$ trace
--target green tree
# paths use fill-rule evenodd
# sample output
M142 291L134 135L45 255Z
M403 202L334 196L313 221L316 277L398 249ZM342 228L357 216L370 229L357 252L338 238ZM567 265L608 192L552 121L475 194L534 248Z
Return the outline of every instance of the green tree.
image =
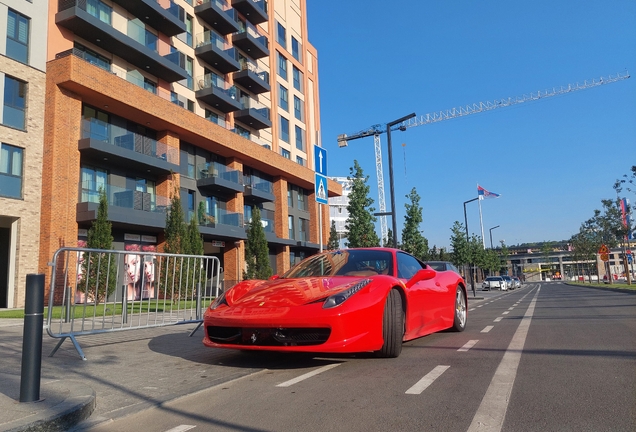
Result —
M624 174L622 179L617 179L613 187L619 195L623 190L636 194L636 165L630 168L631 174Z
M338 235L336 229L336 224L334 220L332 220L330 229L330 233L328 242L327 246L327 250L335 250L339 249L339 240Z
M94 296L93 300L98 304L102 302L115 291L117 284L117 267L118 263L116 257L105 253L98 253L92 252L85 256L82 262L82 275L78 284L78 289L86 294L88 299ZM112 244L113 240L112 231L112 224L108 220L108 201L106 193L102 187L99 191L99 203L96 220L92 222L91 228L88 231L87 248L94 249L112 250Z
M489 275L498 275L502 265L501 256L496 252L498 251L491 249L485 251L483 258L483 261L480 266L484 269L487 270Z
M503 240L500 241L501 247L498 253L501 261L500 264L501 267L505 268L506 274L508 274L508 262L510 254L510 250L509 249Z
M573 251L573 258L576 262L585 263L585 267L587 271L589 283L593 283L591 277L593 272L590 268L590 261L595 261L596 255L598 248L594 240L592 235L588 232L582 229L577 234L573 235L570 241Z
M190 249L189 244L188 227L186 223L178 188L175 186L166 214L166 222L164 252L172 254L186 254ZM192 284L188 282L188 267L184 267L184 262L183 258L177 257L166 257L160 264L160 277L157 285L160 294L165 298L170 298L174 300L191 297L192 293Z
M451 228L452 234L451 238L450 238L452 250L450 260L457 268L461 267L469 263L468 241L467 241L465 229L464 225L458 221L455 221L453 227Z
M428 240L421 234L420 225L423 221L422 214L422 208L419 203L421 197L416 193L416 188L412 188L411 192L405 196L410 202L405 203L406 213L404 226L402 232L402 246L403 250L424 261L428 260Z
M469 262L473 270L473 280L476 281L476 271L478 267L482 269L485 262L485 251L483 247L483 243L481 237L474 234L470 238L468 242L468 256Z
M184 253L187 248L187 229L183 210L178 189L175 187L170 203L167 209L166 216L165 241L164 252L168 253L179 254Z
M346 246L351 248L362 247L370 247L379 246L380 241L376 233L374 224L377 220L373 215L375 208L371 207L374 201L369 195L370 188L367 184L369 176L364 176L363 171L357 160L354 160L354 167L350 167L350 175L346 178L352 182L347 209L349 215L345 223L345 227L347 231L347 241Z
M393 231L390 229L388 229L387 232L387 236L385 240L383 246L386 247L393 248L394 246L394 240ZM398 248L400 248L400 245L398 245Z
M273 272L269 262L269 254L268 245L264 230L261 221L260 210L255 206L247 233L247 238L245 248L246 271L243 272L243 279L267 279L271 276Z

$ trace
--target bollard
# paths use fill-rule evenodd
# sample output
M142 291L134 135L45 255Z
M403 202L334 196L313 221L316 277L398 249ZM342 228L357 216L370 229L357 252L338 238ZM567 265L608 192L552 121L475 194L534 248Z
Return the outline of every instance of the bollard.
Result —
M20 394L19 402L34 402L40 400L40 390L43 324L44 292L44 284L45 278L44 274L28 274L26 277L26 288L25 311L23 337Z

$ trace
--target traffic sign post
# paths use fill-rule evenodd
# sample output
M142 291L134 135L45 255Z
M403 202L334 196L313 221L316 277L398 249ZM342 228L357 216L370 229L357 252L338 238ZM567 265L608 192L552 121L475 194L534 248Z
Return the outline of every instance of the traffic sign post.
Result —
M327 150L314 144L314 160L315 182L315 197L316 201L319 205L319 235L320 253L323 249L322 232L322 204L328 204L327 166Z

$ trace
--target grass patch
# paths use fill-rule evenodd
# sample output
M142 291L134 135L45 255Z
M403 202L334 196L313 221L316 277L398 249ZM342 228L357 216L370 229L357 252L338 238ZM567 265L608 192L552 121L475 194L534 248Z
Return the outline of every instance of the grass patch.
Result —
M160 313L172 311L196 308L196 302L183 300L174 303L169 300L159 299L140 301L129 303L127 309L128 313ZM103 316L122 315L123 307L121 303L107 303L98 305L90 304L76 304L71 307L74 318L78 318L94 316ZM0 319L7 318L13 318L24 319L24 309L10 309L8 310L0 311ZM52 319L60 319L63 315L65 307L61 306L54 306L51 311ZM201 307L206 308L214 298L205 298L201 300ZM44 308L44 319L48 319L48 307Z

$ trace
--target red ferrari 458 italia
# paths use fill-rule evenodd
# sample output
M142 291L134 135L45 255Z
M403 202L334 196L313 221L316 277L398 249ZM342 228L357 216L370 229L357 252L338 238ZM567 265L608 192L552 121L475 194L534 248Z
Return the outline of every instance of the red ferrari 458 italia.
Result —
M361 248L330 251L311 256L295 266L282 276L274 276L268 280L246 280L234 286L214 300L204 314L205 335L203 342L206 346L247 350L262 350L340 353L375 352L382 357L396 357L400 354L403 342L445 329L464 330L467 319L467 303L466 288L462 277L453 270L436 271L404 251L387 248Z

